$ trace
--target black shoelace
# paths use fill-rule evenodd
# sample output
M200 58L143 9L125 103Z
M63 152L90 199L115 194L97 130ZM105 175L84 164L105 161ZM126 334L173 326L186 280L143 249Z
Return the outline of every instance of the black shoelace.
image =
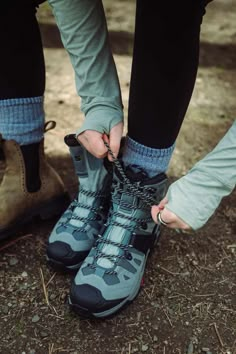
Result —
M134 246L128 244L124 244L108 239L104 238L102 235L98 235L98 238L94 247L97 250L92 263L87 265L92 268L96 270L96 261L100 258L104 258L110 260L113 264L114 268L120 259L127 259L129 260L133 258L128 250ZM124 183L128 186L128 190L126 190L126 194L140 198L146 207L150 207L156 203L156 200L152 197L153 188L140 186L138 183L132 182L130 180L126 175L120 162L114 155L108 143L104 141L104 143L107 148L109 153L112 157L114 164L122 178L122 183ZM105 226L111 225L120 227L125 229L131 233L135 230L133 225L127 225L112 219L118 217L133 222L137 225L141 226L143 229L147 228L147 223L153 220L152 219L151 216L143 219L137 218L123 214L113 210L111 210L107 224ZM102 252L103 245L111 245L117 247L123 251L121 255L109 254ZM114 192L112 194L112 198L114 203L118 203L122 206L128 208L133 207L133 206L117 199ZM111 270L106 270L105 273L110 275L114 274L115 275L117 271ZM123 192L123 188L116 187L116 193ZM135 207L136 211L139 207ZM97 247L101 244L100 248Z
M156 203L156 201L149 192L152 192L152 188L151 187L149 191L148 188L143 189L143 187L136 184L134 185L126 175L119 161L114 155L108 143L104 141L104 143L107 148L110 155L112 156L113 162L123 179L123 183L126 183L130 190L132 191L133 195L139 197L146 205L150 207Z

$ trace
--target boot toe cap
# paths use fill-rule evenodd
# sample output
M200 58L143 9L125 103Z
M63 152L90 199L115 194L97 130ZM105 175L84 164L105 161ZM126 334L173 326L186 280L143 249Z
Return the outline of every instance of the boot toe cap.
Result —
M70 302L72 306L77 311L86 315L95 315L107 311L111 310L112 314L112 309L121 303L125 298L119 299L109 300L104 298L100 290L93 286L88 284L77 285L73 282L71 287L70 294Z
M60 263L67 267L69 267L78 268L83 260L85 259L88 254L88 251L73 251L69 244L59 241L55 241L57 242L50 243L48 244L47 251L47 256L50 261L56 263L60 264Z

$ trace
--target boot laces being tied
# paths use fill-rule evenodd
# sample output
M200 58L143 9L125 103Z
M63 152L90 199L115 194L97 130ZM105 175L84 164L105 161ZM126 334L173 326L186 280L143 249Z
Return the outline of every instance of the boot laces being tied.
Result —
M100 260L103 258L106 259L113 263L113 268L114 268L117 263L118 259L126 258L130 248L134 247L129 244L123 244L119 242L116 242L108 238L104 238L100 233L96 242L97 247L96 252L94 259L94 263L88 265L95 270L96 266L95 263L105 266L106 264L112 266L112 264ZM123 168L120 162L114 155L108 143L104 141L104 143L113 159L114 164L123 181L122 183L126 184L128 187L128 191L125 193L129 193L131 197L134 196L142 200L146 206L146 207L150 207L156 203L156 199L153 198L153 189L144 187L130 180L125 173ZM138 218L133 216L129 216L123 213L118 212L113 210L110 210L108 221L104 226L117 226L127 230L132 233L137 226L145 227L148 222L152 221L151 215L150 213L150 217ZM125 208L135 207L130 204L117 199L117 194L122 193L123 189L116 185L116 191L112 190L112 199L113 203L117 204ZM121 254L114 252L114 254L110 254L111 247L108 248L108 253L106 248L101 245L110 245L114 246L118 249L122 250ZM113 270L106 270L105 272L108 274L116 274L117 272ZM136 206L136 210L144 208ZM139 179L143 175L139 175ZM113 252L115 249L113 246ZM100 243L100 247L98 246Z
M166 190L166 175L162 173L150 179L143 170L137 168L136 171L128 167L124 169L119 160L115 158L108 144L104 142L108 150L112 157L115 166L113 175L112 194L112 200L110 209L107 220L100 232L98 238L95 243L89 254L83 263L72 284L69 298L69 302L74 309L81 314L86 316L101 317L106 317L114 313L123 307L135 298L138 293L144 271L147 258L150 250L158 239L160 232L159 226L153 222L150 211L150 207L162 199Z

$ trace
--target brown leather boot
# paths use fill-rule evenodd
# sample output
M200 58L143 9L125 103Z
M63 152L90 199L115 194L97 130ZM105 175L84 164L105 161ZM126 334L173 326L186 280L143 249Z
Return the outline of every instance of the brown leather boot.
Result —
M2 144L6 163L6 168L0 188L0 240L18 231L20 226L30 221L33 217L38 216L42 219L47 219L60 214L65 210L70 202L70 198L60 177L56 172L49 164L46 160L44 153L44 139L39 143L21 146L12 140L6 141L2 140Z

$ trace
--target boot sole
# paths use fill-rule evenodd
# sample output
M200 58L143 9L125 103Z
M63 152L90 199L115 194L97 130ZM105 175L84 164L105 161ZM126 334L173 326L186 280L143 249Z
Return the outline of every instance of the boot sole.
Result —
M76 273L80 267L82 265L83 261L75 265L67 266L63 263L58 261L56 261L52 259L47 256L46 259L48 265L54 270L58 272L67 273Z
M21 227L31 221L38 216L42 220L48 220L52 218L62 214L66 209L69 205L71 201L68 193L64 193L64 194L58 197L52 199L40 205L35 208L28 211L27 215L23 215L13 223L7 227L0 229L0 240L4 240L6 238L19 231L19 227Z

